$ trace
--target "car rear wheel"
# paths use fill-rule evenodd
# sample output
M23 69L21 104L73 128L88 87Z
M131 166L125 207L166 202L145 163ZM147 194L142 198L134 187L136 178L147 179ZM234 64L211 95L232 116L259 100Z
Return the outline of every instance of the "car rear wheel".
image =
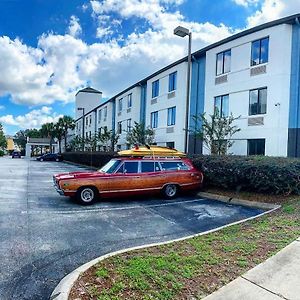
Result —
M175 184L167 184L163 189L163 193L164 197L168 199L172 199L176 197L178 193L178 186Z
M42 158L40 159L41 163L44 159Z
M98 191L93 187L85 187L81 188L77 191L76 198L79 203L83 205L89 205L95 202L97 198L98 194Z
M56 158L56 162L59 162L60 161L59 158Z

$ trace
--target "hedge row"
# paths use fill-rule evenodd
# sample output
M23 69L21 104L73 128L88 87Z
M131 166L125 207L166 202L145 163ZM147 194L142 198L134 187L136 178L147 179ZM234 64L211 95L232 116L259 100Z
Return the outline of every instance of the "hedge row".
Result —
M252 156L221 156L195 155L190 157L196 167L204 172L204 181L206 186L219 187L238 191L242 190L246 191L286 195L293 194L300 195L300 159L272 157ZM100 168L105 164L113 157L117 155L115 152L67 152L63 154L64 160L89 166Z
M204 172L205 184L209 186L220 187L227 189L240 191L241 190L256 192L287 195L292 194L300 195L300 160L298 159L271 157L251 156L247 157L243 156L193 156L192 159L195 166Z
M117 154L113 152L66 152L64 153L63 154L63 160L81 164L98 168L102 167L105 164L112 158Z

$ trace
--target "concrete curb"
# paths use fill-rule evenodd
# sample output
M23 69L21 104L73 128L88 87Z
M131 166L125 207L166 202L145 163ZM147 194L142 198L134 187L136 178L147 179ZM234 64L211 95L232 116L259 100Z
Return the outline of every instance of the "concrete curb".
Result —
M163 245L169 244L175 242L177 242L207 234L221 230L224 228L235 225L244 223L262 216L273 212L281 207L280 205L276 205L265 203L254 202L245 200L237 199L232 199L229 201L230 198L218 195L200 192L198 195L205 198L208 198L224 202L234 204L260 208L265 208L269 209L261 214L238 221L210 230L200 233L180 238L162 242L142 245L141 246L133 247L112 252L101 256L95 259L90 261L74 270L63 278L56 287L50 296L50 300L68 300L69 294L72 287L81 274L94 265L103 260L110 257L120 254L146 248Z
M209 193L203 192L199 192L197 195L204 198L214 199L216 200L230 204L241 205L256 208L265 209L269 209L278 208L281 206L279 205L278 205L270 203L266 203L254 201L244 200L236 198Z

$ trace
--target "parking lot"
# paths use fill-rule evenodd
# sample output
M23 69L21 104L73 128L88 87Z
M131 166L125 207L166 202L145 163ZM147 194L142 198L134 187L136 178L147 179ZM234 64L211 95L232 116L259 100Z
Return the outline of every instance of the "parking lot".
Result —
M67 198L57 194L52 185L52 174L85 169L70 164L55 162L38 162L33 160L23 159L0 158L0 269L0 299L6 300L17 299L48 299L53 289L64 276L80 265L103 254L119 249L150 243L168 240L198 233L259 214L261 210L239 206L230 205L207 199L200 199L192 196L180 197L175 200L168 201L155 197L151 198L115 199L100 201L93 206L85 207L79 205Z

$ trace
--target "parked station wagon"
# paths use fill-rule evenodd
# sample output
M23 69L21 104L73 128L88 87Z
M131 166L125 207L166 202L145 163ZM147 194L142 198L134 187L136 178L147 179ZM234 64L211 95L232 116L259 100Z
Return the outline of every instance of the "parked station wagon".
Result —
M55 187L59 194L76 198L80 203L85 205L93 203L99 196L105 198L111 197L161 193L168 199L175 198L179 191L183 191L192 190L200 188L203 180L203 176L201 172L194 168L190 160L186 158L176 157L158 157L146 156L144 157L118 157L111 160L103 167L100 170L92 172L76 172L60 174L53 177Z

